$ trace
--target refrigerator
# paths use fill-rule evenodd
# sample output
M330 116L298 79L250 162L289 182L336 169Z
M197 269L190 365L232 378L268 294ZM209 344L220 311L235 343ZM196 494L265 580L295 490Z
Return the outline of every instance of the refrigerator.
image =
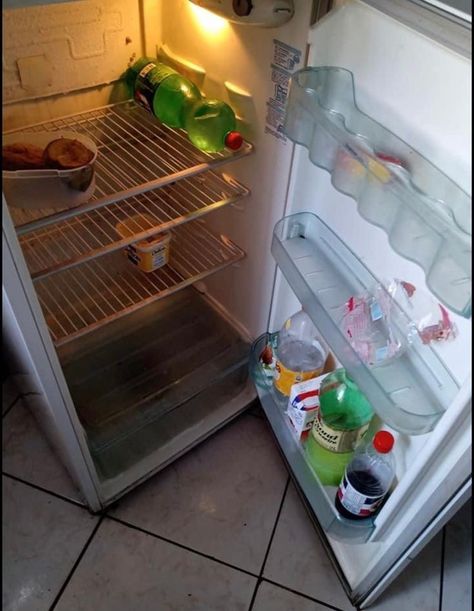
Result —
M297 488L350 599L366 609L471 495L471 167L470 18L460 9L440 3L377 0L334 2L303 0L83 0L42 3L26 0L4 3L3 92L3 132L8 141L25 141L29 134L65 129L91 138L98 147L92 198L76 207L38 208L34 191L29 208L11 202L16 186L3 181L3 346L31 411L93 512L102 510L259 401ZM329 348L336 364L345 367L374 407L373 430L390 430L395 438L396 484L376 517L358 522L341 518L334 506L336 488L321 485L290 429L281 401L262 372L259 354L289 316L304 307ZM424 344L415 340L394 363L373 369L362 361L340 329L340 312L348 298L390 278L402 278L445 306L456 329L455 339ZM191 79L207 97L222 99L233 107L244 143L238 150L209 154L195 149L183 131L166 127L131 100L124 79L125 68L144 55L158 58ZM147 275L125 257L126 247L165 230L171 235L169 264ZM137 220L136 231L124 238L115 227L132 216Z

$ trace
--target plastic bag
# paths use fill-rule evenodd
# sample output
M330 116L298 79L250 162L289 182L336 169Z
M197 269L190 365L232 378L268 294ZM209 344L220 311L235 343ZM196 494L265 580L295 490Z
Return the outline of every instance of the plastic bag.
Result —
M391 294L379 283L370 291L357 296L353 296L346 302L341 324L341 328L353 348L364 362L371 366L377 366L388 362L401 355L407 347L407 339L404 334L396 324L397 313L394 309L394 305Z
M446 308L439 303L430 295L418 289L412 284L403 280L394 279L387 286L387 290L392 297L401 307L410 319L408 337L410 342L418 335L423 344L428 344L441 341L452 340L457 336L457 330L453 321L452 321Z

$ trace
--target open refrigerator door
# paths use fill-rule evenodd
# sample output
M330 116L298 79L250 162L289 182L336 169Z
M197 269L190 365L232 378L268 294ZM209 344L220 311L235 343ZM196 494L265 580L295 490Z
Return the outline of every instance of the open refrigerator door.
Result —
M272 252L278 266L269 330L254 346L253 370L262 403L303 496L354 602L364 607L370 604L470 494L471 368L471 247L470 146L467 135L470 131L470 60L362 2L346 2L313 27L309 39L308 67L292 77L283 132L296 143L285 216L274 228ZM367 434L371 438L378 429L389 431L395 439L396 484L387 500L373 517L358 521L345 519L336 509L337 486L324 484L324 472L311 456L309 441L298 438L290 421L289 397L282 396L265 363L271 362L264 350L274 346L278 360L279 331L301 307L309 316L336 359L335 367L343 367L372 405L376 415ZM396 304L385 289L397 295L394 285L431 297L446 331L415 323L407 299ZM370 352L363 340L373 312L369 306L391 303L391 326L378 363L376 349ZM388 349L399 344L392 337L407 337L407 329L416 330L399 354L389 354ZM357 306L367 304L368 320L355 318ZM440 83L440 75L448 75L449 84Z

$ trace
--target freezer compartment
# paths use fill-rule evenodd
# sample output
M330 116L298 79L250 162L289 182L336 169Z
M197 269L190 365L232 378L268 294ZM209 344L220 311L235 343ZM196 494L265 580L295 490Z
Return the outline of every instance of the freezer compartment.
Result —
M229 412L229 406L244 391L248 378L248 358L250 346L210 305L208 301L192 288L187 289L140 310L129 316L60 348L58 353L79 418L84 428L97 471L106 489L114 489L114 482L121 481L148 461L156 470L244 408L248 402Z
M185 287L244 258L244 252L224 236L212 233L200 219L171 231L170 260L168 264L150 273L143 272L127 258L127 253L118 251L36 281L35 288L54 342L57 346L81 336Z
M471 197L439 169L387 129L360 111L356 104L352 72L335 67L304 68L292 76L286 112L284 132L294 141L307 147L310 160L316 165L330 172L333 187L356 200L359 212L364 219L384 229L388 235L392 248L401 255L417 263L423 268L429 288L449 308L467 318L471 316L472 287L471 244Z
M282 219L275 227L272 244L272 253L280 269L305 310L310 316L336 357L368 398L379 417L387 424L397 431L411 435L423 434L432 430L457 393L458 386L445 366L432 348L415 339L399 357L376 367L370 367L364 363L350 345L340 327L345 304L350 297L372 289L378 281L350 249L313 213L300 213ZM393 318L396 324L404 327L397 329L402 335L409 322L406 314L394 303L396 314Z
M126 246L200 217L234 202L249 194L248 190L230 177L207 171L198 175L183 179L177 182L77 216L20 236L20 243L32 278L36 279L81 263ZM32 218L31 212L10 207L10 212L15 225L19 226ZM117 231L118 223L126 223L132 230L130 235L125 238Z
M269 341L269 334L264 334L258 338L252 347L250 362L250 370L251 376L256 386L259 398L290 471L314 516L325 533L336 539L352 543L362 543L369 539L374 529L374 522L372 518L361 521L348 520L339 515L335 507L335 498L337 487L323 486L307 460L304 451L304 447L296 438L290 427L289 420L285 413L287 406L287 399L282 397L275 391L273 382L264 372L259 361L260 354Z
M91 201L75 208L61 211L54 209L30 210L28 217L19 220L16 231L19 235L101 207L163 186L247 155L252 151L252 146L245 142L239 150L212 154L200 151L191 144L184 131L170 128L164 125L132 101L128 101L26 127L11 133L17 134L20 141L27 142L27 132L55 131L67 129L89 137L95 142L98 148L98 157L95 165L96 189Z

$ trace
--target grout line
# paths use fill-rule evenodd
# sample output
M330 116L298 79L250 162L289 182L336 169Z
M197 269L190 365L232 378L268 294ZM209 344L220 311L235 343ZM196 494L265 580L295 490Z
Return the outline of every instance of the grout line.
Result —
M85 544L63 584L48 611L53 611L60 599L70 581L80 562L95 535L104 519L105 515L101 515L98 520L93 530Z
M271 534L269 540L266 551L253 593L249 606L248 611L252 611L255 601L258 590L262 581L264 568L268 557L273 540L279 520L290 482L290 476L288 476L283 493L282 497L275 520Z
M19 394L9 406L6 410L2 415L2 421L6 416L16 404L23 395L21 395Z
M317 603L334 611L342 611L340 608L328 603L315 598L309 595L281 584L265 577L261 580L292 593L306 599Z
M442 611L443 590L444 578L445 551L446 535L446 524L443 528L442 534L441 553L440 579L439 607L438 608L439 611Z
M224 561L220 559L205 553L162 536L123 520L119 518L107 514L106 517L112 521L122 524L122 525L168 543L175 546L205 558L253 577L255 578L259 577L256 574Z
M25 393L20 393L13 402L2 415L2 421L11 410L17 403L19 400L24 398L25 397L33 395L37 395L39 393L32 392L29 392Z
M86 510L89 511L86 505L79 501L75 500L54 492L36 484L30 482L14 475L8 473L2 470L2 475L16 481L57 498L64 501ZM92 516L93 515L98 515L90 512Z

